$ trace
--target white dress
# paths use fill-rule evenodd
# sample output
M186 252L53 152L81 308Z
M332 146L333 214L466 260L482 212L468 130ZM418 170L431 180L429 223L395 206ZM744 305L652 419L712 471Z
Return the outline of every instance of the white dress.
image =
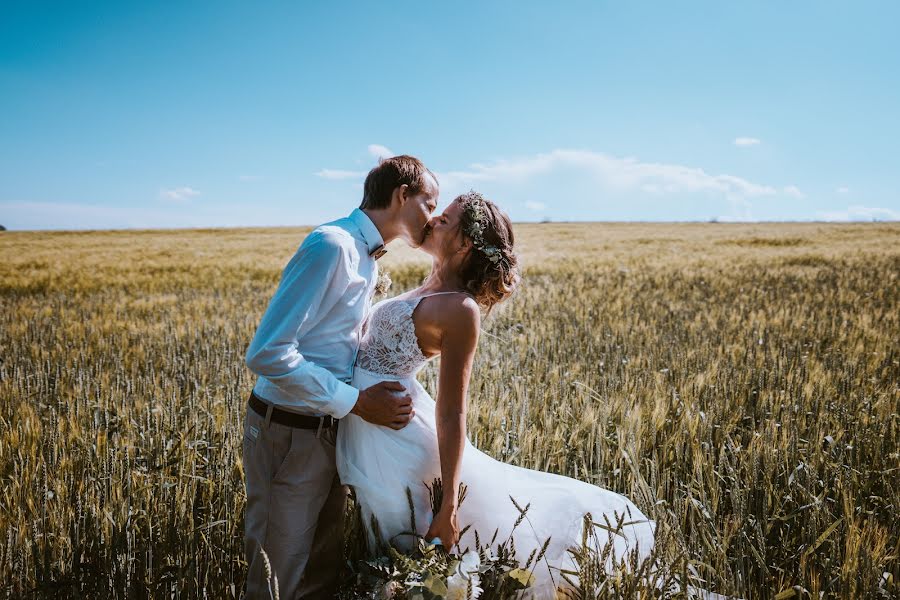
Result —
M362 390L383 380L401 381L412 397L416 416L400 431L372 424L351 413L342 419L338 428L336 458L341 482L354 488L366 526L375 515L383 538L404 551L414 546L415 538L409 535L411 520L406 488L410 488L415 509L416 533L425 536L433 516L428 491L425 486L441 475L435 420L435 401L416 379L417 372L428 362L417 341L412 316L419 301L425 296L387 299L373 306L358 354L352 385ZM612 537L612 562L634 548L642 561L653 545L655 524L623 495L571 478L503 463L478 450L466 439L459 478L467 487L467 494L458 511L459 530L471 525L459 540L459 551L476 548L475 531L483 545L490 541L497 529L495 545L507 540L511 531L518 560L524 563L532 551L539 551L547 538L551 538L543 559L534 570L534 597L551 597L555 586L564 584L559 569L576 569L567 548L581 545L584 514L590 512L595 523L619 523L623 514L625 523L617 536L597 527L596 531L605 546ZM509 496L522 508L529 506L524 520L513 530L520 513ZM367 527L372 544L375 534Z

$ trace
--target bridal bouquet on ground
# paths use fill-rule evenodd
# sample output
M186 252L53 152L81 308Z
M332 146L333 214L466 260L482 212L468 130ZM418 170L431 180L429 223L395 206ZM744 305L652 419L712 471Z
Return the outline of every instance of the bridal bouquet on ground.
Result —
M530 584L531 574L526 570L518 567L517 562L503 557L470 550L461 555L444 552L441 546L427 544L424 540L420 540L418 547L410 554L402 554L391 548L388 555L374 559L363 561L355 589L351 594L340 597L357 599L361 598L407 600L465 600L483 598L505 598Z

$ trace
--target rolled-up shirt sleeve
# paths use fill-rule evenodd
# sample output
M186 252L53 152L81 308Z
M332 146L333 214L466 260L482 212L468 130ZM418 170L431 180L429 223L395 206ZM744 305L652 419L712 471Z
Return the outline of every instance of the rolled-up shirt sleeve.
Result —
M328 370L306 359L299 351L298 342L309 329L337 303L351 281L350 261L347 250L333 234L314 231L304 241L284 270L279 286L262 318L256 333L247 350L246 363L250 370L264 378L300 403L340 419L348 414L358 400L359 391L338 379Z

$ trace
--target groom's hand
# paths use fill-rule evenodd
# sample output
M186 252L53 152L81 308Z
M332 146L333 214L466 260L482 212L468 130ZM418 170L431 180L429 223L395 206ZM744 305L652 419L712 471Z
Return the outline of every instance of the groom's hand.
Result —
M405 388L400 383L393 381L384 381L361 391L356 404L350 412L357 415L371 423L389 427L396 430L401 429L407 425L415 414L410 394L400 396L396 392L404 392Z

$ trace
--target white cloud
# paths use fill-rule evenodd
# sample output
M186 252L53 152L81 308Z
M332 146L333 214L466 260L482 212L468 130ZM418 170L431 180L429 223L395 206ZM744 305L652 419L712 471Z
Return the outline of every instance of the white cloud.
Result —
M244 174L238 176L238 180L242 182L251 182L261 180L262 178L261 176L257 175Z
M176 201L183 201L196 196L200 195L200 192L190 187L185 186L171 189L164 189L160 190L160 196L165 199Z
M874 220L885 221L893 221L900 220L900 211L886 208L872 207L867 207L859 205L852 205L845 210L831 211L819 211L818 214L824 221L870 221Z
M674 193L709 192L727 196L744 197L772 196L778 193L772 186L757 184L736 176L726 174L712 175L699 168L673 164L642 162L632 157L620 158L597 152L559 149L545 154L511 160L501 160L488 164L478 163L471 165L468 170L439 173L438 177L442 186L456 188L482 182L493 182L520 183L533 177L561 169L582 171L591 175L601 184L623 191L638 191L653 195L661 195Z
M367 171L356 171L332 169L322 169L316 173L317 176L325 179L334 180L358 179L363 178L367 175Z
M392 150L382 145L374 144L368 145L368 150L371 155L380 160L393 157L395 154Z
M797 186L791 185L783 188L783 193L788 196L798 199L802 199L806 197L806 196Z
M839 194L846 194L850 192L850 188L846 186L841 186L837 188L836 188L835 192Z
M743 147L752 146L761 144L761 140L751 137L736 137L733 142L735 146Z
M777 216L796 218L809 217L798 212L800 207L771 201L807 198L797 185L775 186L727 173L710 173L702 168L672 163L644 161L634 157L622 157L589 150L557 149L544 153L476 162L462 169L435 170L443 203L473 188L508 205L512 218L531 219L537 211L555 219L576 220L608 219L619 220L645 219L658 220L708 220L710 215L746 221ZM366 173L362 171L323 169L316 174L326 179L363 181ZM558 199L549 208L546 199L551 197Z

